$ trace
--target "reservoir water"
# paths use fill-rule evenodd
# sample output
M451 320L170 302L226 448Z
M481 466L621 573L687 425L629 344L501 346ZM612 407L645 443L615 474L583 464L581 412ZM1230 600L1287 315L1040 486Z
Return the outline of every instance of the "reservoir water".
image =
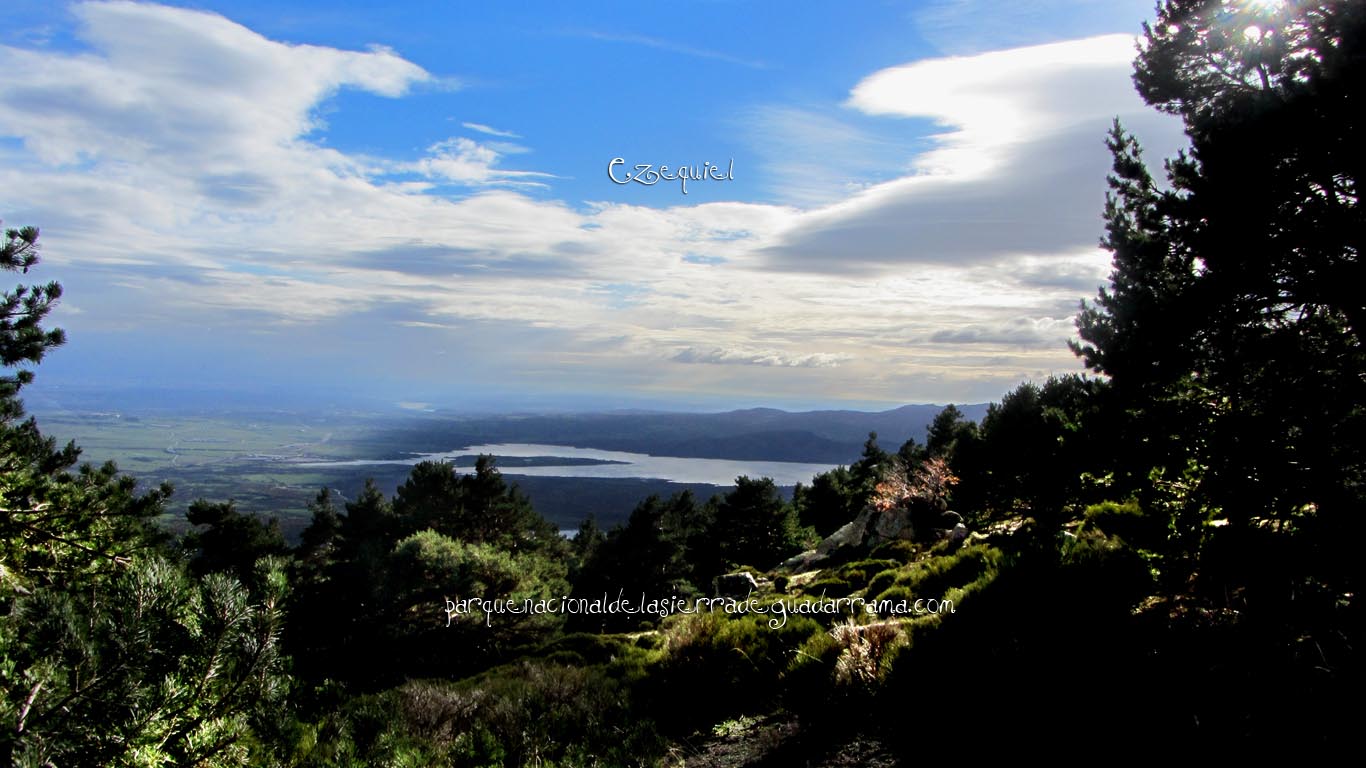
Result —
M550 461L534 466L498 466L504 475L598 478L639 478L660 479L683 483L701 483L726 486L733 484L737 476L768 477L781 487L800 483L809 484L814 475L830 470L834 465L813 463L672 457L596 449L540 444L504 443L467 446L446 452L415 454L410 458L382 460L355 460L302 462L301 467L323 467L386 465L413 465L423 461L454 461L459 457L483 454L504 457L531 457L588 459L613 463L557 465ZM457 463L457 469L469 471L473 463L467 458L464 465Z

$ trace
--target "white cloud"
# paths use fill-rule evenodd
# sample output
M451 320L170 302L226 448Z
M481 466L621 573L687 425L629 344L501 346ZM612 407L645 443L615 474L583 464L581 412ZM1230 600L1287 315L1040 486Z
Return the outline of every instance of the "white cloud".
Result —
M498 129L485 124L470 122L463 122L462 126L470 130L492 136L503 138L520 138L520 136L514 132Z
M722 349L718 348L702 349L687 347L676 353L671 359L676 362L689 363L731 365L751 365L773 367L806 368L833 368L849 358L845 356L825 353L798 354L794 355L772 350L734 349Z
M1074 317L1058 317L1018 317L1005 322L983 324L965 323L931 333L927 340L935 344L976 345L983 344L1010 347L1039 348L1057 348L1074 335Z
M1097 242L1109 157L1102 141L1112 119L1119 115L1164 155L1183 142L1178 120L1149 111L1133 91L1129 78L1134 42L1129 36L1111 35L983 54L921 61L872 73L853 89L848 105L870 115L930 118L942 127L935 147L913 159L913 173L872 187L803 217L768 253L774 268L825 272L885 272L925 263L978 264L1072 252Z
M386 48L360 52L278 43L212 13L121 2L76 5L82 53L0 46L0 136L20 139L23 151L0 143L0 189L24 190L6 203L9 222L42 224L47 257L85 311L65 321L73 328L158 333L161 328L196 325L329 337L316 329L337 329L334 350L319 342L296 352L350 357L351 325L371 316L383 319L377 352L438 347L451 355L400 355L454 386L472 368L564 386L629 386L656 393L686 385L706 392L779 395L798 386L807 399L959 400L1008 385L1016 372L1074 368L1067 349L1046 341L1066 334L1067 316L1106 271L1095 249L1107 156L1100 141L1112 113L1140 114L1128 86L1124 40L1108 38L906 65L871 75L853 89L848 106L867 118L930 117L943 126L934 151L892 167L917 169L819 208L732 202L662 208L535 198L519 191L548 177L499 167L517 145L452 136L416 158L366 157L326 147L319 111L340 88L356 88L395 98L435 78ZM842 135L845 123L806 122L812 137ZM1171 144L1171 124L1146 118L1134 121ZM515 137L479 122L465 128L501 140ZM458 199L439 194L450 184L466 188Z
M464 137L454 137L433 145L428 150L428 155L415 163L400 165L398 169L414 171L429 179L465 185L488 185L545 188L545 183L536 180L554 178L552 174L529 171L503 170L494 167L505 152L522 150L517 146L484 144Z
M918 158L914 167L923 174L975 179L999 170L1020 144L1075 124L1142 109L1133 89L1124 87L1135 51L1133 37L1125 35L1104 36L981 54L929 60L883 70L863 80L852 90L849 105L868 114L932 118L946 127L941 147Z
M0 106L0 131L23 138L26 148L48 163L73 163L85 159L147 163L193 151L205 166L248 163L262 151L280 151L321 125L314 111L321 101L342 87L352 87L391 97L401 96L415 84L432 79L424 70L383 47L361 52L275 42L218 15L139 3L82 3L73 7L81 25L80 34L98 53L67 55L6 47L0 48L0 63L6 74Z

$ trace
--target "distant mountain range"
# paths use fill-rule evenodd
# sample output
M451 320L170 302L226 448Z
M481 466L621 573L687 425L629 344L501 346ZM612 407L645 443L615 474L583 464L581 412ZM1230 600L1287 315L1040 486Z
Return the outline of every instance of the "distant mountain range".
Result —
M911 437L924 443L927 428L943 405L909 405L882 412L839 410L792 412L763 408L714 413L625 412L541 415L463 416L423 415L390 422L377 437L387 446L402 445L409 451L434 452L483 443L539 443L692 458L813 462L847 464L857 459L870 432L877 432L879 444L893 452ZM987 404L958 405L968 419L980 420L986 411Z
M782 461L845 466L858 459L869 432L877 432L880 445L893 452L911 436L923 443L927 427L943 406L912 405L881 412L833 410L794 413L765 408L713 413L622 411L600 413L473 416L444 413L380 413L364 410L249 410L226 407L214 413L162 402L163 408L135 408L108 395L101 401L79 401L63 393L61 400L38 398L34 410L44 431L62 441L75 440L86 452L82 457L97 463L112 459L148 487L169 479L177 487L166 524L184 529L183 506L195 498L235 499L241 510L281 517L286 532L295 537L308 520L306 506L323 484L339 492L343 500L356 498L368 476L389 494L405 480L411 468L405 464L344 466L346 459L411 459L416 453L443 453L485 443L537 443L696 459L720 459L741 462ZM515 475L510 479L528 493L539 512L562 528L572 528L591 513L605 526L625 521L638 502L650 494L665 496L688 488L702 500L723 489L712 485L677 483L662 479L537 476ZM292 463L289 456L342 461L333 469ZM545 463L533 457L505 457L505 468ZM958 406L969 419L981 420L985 404Z

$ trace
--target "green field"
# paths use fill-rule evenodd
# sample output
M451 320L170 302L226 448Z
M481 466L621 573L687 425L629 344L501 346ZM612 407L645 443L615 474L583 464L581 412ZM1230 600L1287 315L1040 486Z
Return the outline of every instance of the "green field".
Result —
M132 416L112 413L96 414L55 413L38 415L42 431L62 442L73 440L82 450L82 460L97 464L114 460L120 469L137 478L144 488L169 480L176 490L168 509L167 522L173 524L183 519L184 510L196 497L217 500L234 499L242 510L280 517L286 528L296 528L316 490L325 485L345 490L364 482L354 467L344 471L301 467L292 462L308 459L328 460L354 458L358 445L373 446L364 438L372 433L363 420L282 414L262 417L212 416Z
M287 536L292 538L308 523L307 505L322 487L331 488L344 501L354 497L371 477L385 493L392 494L411 469L403 465L374 465L327 468L300 466L300 461L404 456L415 450L413 439L394 429L392 420L368 415L303 415L283 413L256 415L136 416L114 413L80 413L68 412L38 413L39 428L62 443L72 439L82 450L82 460L97 464L112 460L146 489L168 480L176 488L162 521L169 529L185 529L185 510L194 499L233 500L240 510L277 518ZM573 529L590 514L605 526L625 520L636 504L651 494L668 495L686 488L705 499L719 488L715 486L677 484L660 480L515 476L508 479L522 488L539 512L562 529ZM427 435L422 450L454 449L464 441L454 434L449 442ZM499 461L503 466L527 466L545 461L537 458L511 457ZM592 460L557 459L558 464L588 463ZM458 457L458 466L469 467L474 457Z

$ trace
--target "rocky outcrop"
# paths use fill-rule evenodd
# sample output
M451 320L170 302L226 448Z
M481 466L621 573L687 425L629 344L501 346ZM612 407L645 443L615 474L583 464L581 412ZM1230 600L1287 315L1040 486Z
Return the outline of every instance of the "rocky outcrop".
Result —
M944 539L963 541L970 535L961 515L947 508L945 491L952 481L942 464L927 463L909 476L896 464L886 476L869 503L854 520L839 529L825 539L813 550L808 550L784 562L780 568L790 572L809 570L840 552L863 553L885 543L902 540L920 543L931 543Z
M957 512L948 511L935 515L917 515L911 510L903 507L881 510L869 506L857 518L839 529L822 541L815 549L806 551L784 562L779 569L789 572L797 572L817 567L833 555L843 552L865 553L884 543L901 540L930 544L945 539L957 542L965 540L970 533Z
M737 572L718 576L715 581L716 596L724 597L744 598L759 590L759 584L754 575L748 572Z

